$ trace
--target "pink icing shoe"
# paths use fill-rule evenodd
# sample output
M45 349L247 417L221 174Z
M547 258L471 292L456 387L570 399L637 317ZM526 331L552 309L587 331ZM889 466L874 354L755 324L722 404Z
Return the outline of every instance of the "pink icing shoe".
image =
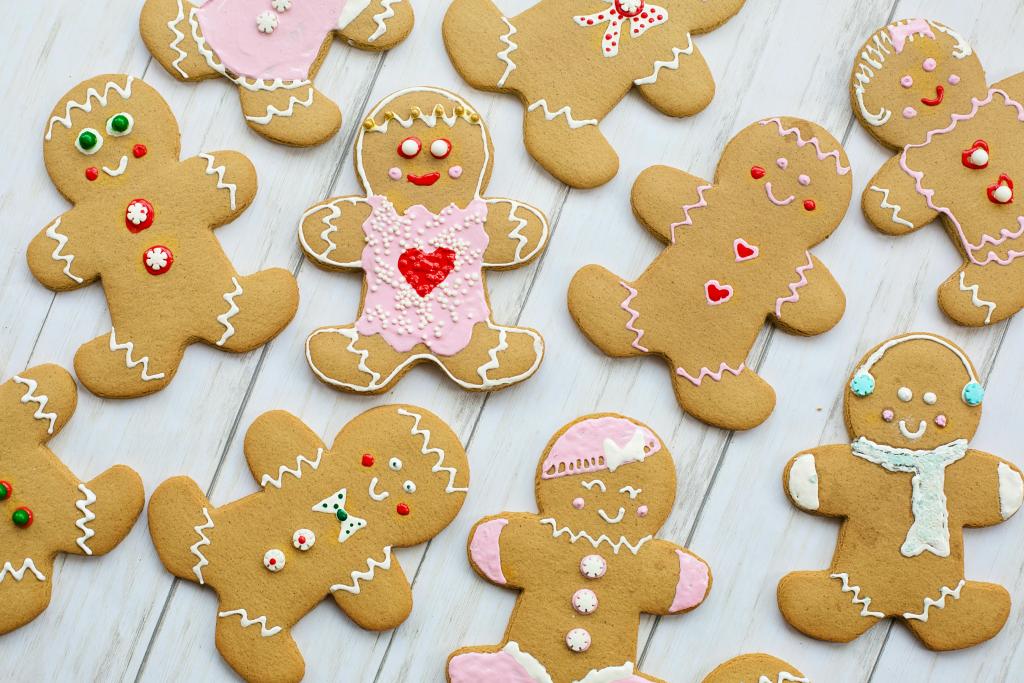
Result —
M451 683L479 683L484 680L490 683L537 683L538 679L534 678L524 666L517 661L517 657L530 657L520 652L516 643L510 643L502 651L487 653L472 652L458 655L449 660L448 673ZM510 652L510 648L514 650L514 654Z

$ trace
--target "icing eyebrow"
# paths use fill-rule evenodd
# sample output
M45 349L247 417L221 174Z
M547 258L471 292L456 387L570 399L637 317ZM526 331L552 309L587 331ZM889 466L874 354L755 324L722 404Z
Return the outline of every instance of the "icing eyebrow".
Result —
M590 481L585 481L581 482L581 485L588 490L590 490L595 486L599 486L602 492L606 492L606 486L602 480L598 479Z
M619 490L619 493L627 493L631 499L635 500L640 493L642 493L642 489L633 487L628 485L623 487Z

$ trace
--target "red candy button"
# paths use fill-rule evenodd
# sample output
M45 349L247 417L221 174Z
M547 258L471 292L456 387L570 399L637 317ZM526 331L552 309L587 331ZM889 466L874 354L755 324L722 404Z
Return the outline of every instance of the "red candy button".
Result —
M157 245L148 249L144 252L142 260L144 266L149 273L153 275L160 275L166 273L171 267L174 260L172 252L165 246Z
M144 199L138 198L133 200L127 205L125 216L125 224L128 230L133 233L138 233L150 227L153 223L155 216L155 212L151 203Z
M148 150L146 146L142 144L136 144L133 148L133 154L135 158L142 158L147 154Z
M361 464L365 467L371 467L374 463L374 457L369 454L363 454L361 460Z
M397 513L402 516L406 516L410 514L410 509L407 504L403 502L398 504L396 508Z
M94 167L90 167L85 170L85 177L90 181L94 181L98 178L99 174L98 168Z

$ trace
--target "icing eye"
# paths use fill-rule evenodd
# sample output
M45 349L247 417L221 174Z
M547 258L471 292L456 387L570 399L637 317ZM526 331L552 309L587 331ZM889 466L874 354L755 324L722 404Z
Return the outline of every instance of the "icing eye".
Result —
M91 155L99 151L103 144L103 138L96 129L87 128L82 130L76 140L75 145L78 150L84 154Z
M134 125L134 119L130 114L123 112L113 116L107 121L106 126L107 133L112 136L121 136L126 135L132 132Z
M922 64L922 68L927 72L933 72L937 67L937 61L933 58L926 58Z
M403 490L410 494L416 492L416 486L414 482L410 480L408 480L403 483Z
M443 159L448 157L452 150L452 143L447 139L442 138L432 141L430 148L430 152L433 157L437 159Z
M752 178L756 179L760 179L764 177L766 173L765 168L758 166L752 166L750 173Z
M785 170L788 166L788 160L785 158L780 158L776 161L777 165L780 169Z
M931 392L926 392L922 397L924 402L929 405L934 405L937 401L937 397L935 393Z
M389 466L392 470L396 471L400 471L403 465L402 461L396 457L392 457L389 462Z
M909 74L904 76L900 79L900 83L903 88L908 88L912 87L914 80Z
M803 206L805 210L810 212L816 210L816 205L815 201L811 199L808 199L803 202Z
M909 388L904 386L899 388L897 392L897 395L900 401L904 402L908 402L912 400L913 396L913 391Z
M985 140L979 139L968 149L962 152L962 165L970 169L977 170L986 168L990 160L990 149L988 144Z
M809 176L805 174L798 175L798 181L800 185L805 186L810 186L811 180Z
M419 138L413 137L408 137L399 144L397 151L400 156L407 159L411 159L417 156L422 149L422 143Z

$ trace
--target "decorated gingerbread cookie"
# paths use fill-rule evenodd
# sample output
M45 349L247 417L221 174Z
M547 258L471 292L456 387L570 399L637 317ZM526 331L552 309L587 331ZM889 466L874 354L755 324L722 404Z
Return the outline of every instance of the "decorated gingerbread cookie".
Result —
M711 72L690 36L715 29L739 11L744 0L659 0L658 4L641 0L542 0L515 17L504 17L492 0L454 0L442 24L447 51L458 72L475 88L517 94L525 107L524 134L527 151L555 177L573 187L588 188L607 183L618 171L618 156L599 130L599 122L635 87L649 103L666 115L677 117L691 116L710 104L715 89Z
M146 0L140 20L141 34L151 53L169 74L182 81L197 81L223 76L238 86L243 115L251 129L270 140L296 146L321 144L336 133L342 121L338 105L313 86L313 80L335 36L362 50L387 50L404 40L412 30L414 18L410 0Z
M909 233L940 218L964 260L964 264L939 287L938 304L951 319L963 325L980 326L1004 320L1024 307L1024 287L1016 270L1024 270L1024 219L1014 188L1024 177L1024 74L1018 74L989 87L981 62L963 36L939 22L921 19L897 21L874 33L857 56L850 81L853 109L867 131L898 154L883 165L868 184L863 196L863 208L868 220L880 230L893 236Z
M394 405L375 408L350 421L329 448L297 418L283 411L265 413L250 428L243 444L249 468L263 490L221 507L214 507L191 478L179 477L166 481L154 492L149 507L149 528L162 562L174 575L215 589L219 598L215 643L232 668L248 681L294 682L303 678L304 662L289 630L327 595L361 627L373 630L394 629L406 619L412 607L412 590L392 548L422 544L437 535L453 520L463 504L469 481L468 459L458 437L437 416L411 405Z
M810 683L810 679L805 677L796 669L782 660L768 654L759 653L739 656L724 663L711 672L708 676L703 679L703 683Z
M815 638L837 642L851 641L885 618L900 619L931 650L949 650L972 646L995 636L1009 617L1010 596L1002 586L965 579L963 528L998 525L1019 510L1024 496L1024 483L1017 465L967 446L980 421L983 390L974 367L963 351L947 339L931 334L915 333L891 339L872 349L855 368L844 397L845 417L852 443L822 446L794 456L785 469L782 484L794 505L813 514L843 518L832 563L827 570L794 572L783 578L778 587L778 603L785 618L798 630Z
M133 470L120 465L111 468L87 483L79 480L46 445L64 427L76 409L77 391L73 377L57 365L41 365L28 370L0 384L0 516L0 620L0 636L33 621L50 603L55 557L61 553L89 556L103 555L116 547L132 528L142 509L145 497L141 480Z
M745 127L726 147L712 183L664 165L644 170L632 188L632 207L641 224L668 246L637 280L628 281L597 265L588 265L573 277L568 294L569 310L584 334L605 353L616 358L654 353L670 363L674 389L680 405L699 420L727 429L754 428L769 416L775 405L774 389L746 365L747 356L766 318L787 331L804 335L822 334L836 324L845 310L845 298L839 284L809 249L829 236L845 215L851 195L851 174L846 155L833 136L816 124L794 118L772 118Z
M535 482L538 513L504 513L478 521L470 536L467 549L473 569L491 583L521 591L501 644L460 649L449 657L447 672L449 683L479 683L483 681L534 681L538 683L638 683L661 680L637 671L637 634L642 613L670 615L688 611L700 605L711 589L711 571L704 561L683 547L654 537L670 515L675 497L676 481L674 461L660 438L645 425L624 416L608 414L584 416L562 428L550 441L540 461Z
M347 326L318 328L305 343L309 365L322 381L346 391L369 393L384 392L416 364L430 360L462 387L473 390L495 390L523 380L534 374L543 357L543 339L530 328L502 326L492 319L484 270L517 268L537 257L546 244L550 228L542 212L517 200L482 197L491 172L493 151L489 135L479 114L457 95L436 88L420 87L393 93L372 109L357 137L355 158L358 175L366 195L335 197L308 209L299 227L299 240L308 257L323 269L363 271L364 283L358 321Z
M74 359L79 380L91 391L105 397L135 397L159 391L172 380L187 346L198 341L227 351L242 352L259 347L275 336L294 316L299 298L295 279L286 269L271 269L245 277L236 272L212 230L237 218L253 200L257 187L255 169L247 158L234 151L203 153L183 161L179 159L180 136L174 115L159 94L143 81L124 75L103 75L78 84L56 106L45 130L44 157L47 170L58 191L75 205L41 230L28 247L28 265L39 282L56 291L66 291L102 280L113 328L80 348Z

